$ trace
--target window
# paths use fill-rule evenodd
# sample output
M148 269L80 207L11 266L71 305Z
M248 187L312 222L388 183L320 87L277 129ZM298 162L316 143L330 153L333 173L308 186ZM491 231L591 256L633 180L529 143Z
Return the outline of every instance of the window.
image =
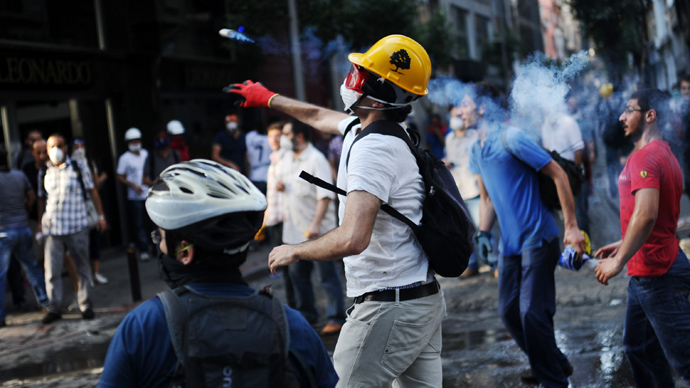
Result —
M451 12L454 19L457 30L458 40L457 48L457 52L458 58L465 58L469 57L468 15L468 11L463 9L456 6L452 6Z

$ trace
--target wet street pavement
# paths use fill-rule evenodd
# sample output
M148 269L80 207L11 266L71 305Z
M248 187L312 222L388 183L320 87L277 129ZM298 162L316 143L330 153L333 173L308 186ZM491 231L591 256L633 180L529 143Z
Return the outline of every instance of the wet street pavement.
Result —
M111 284L95 286L94 299L97 316L94 321L83 321L78 314L66 314L62 321L46 326L40 325L41 312L10 313L7 327L0 330L0 387L92 387L97 384L109 341L121 319L133 308L125 252L107 251L102 261L102 272L111 279ZM570 379L571 387L601 387L618 388L633 386L631 373L623 352L622 341L628 278L622 275L612 279L606 288L596 281L591 267L586 266L577 272L556 268L557 312L555 316L556 337L558 344L574 366L574 372ZM448 315L443 324L443 387L529 387L520 381L519 375L530 368L528 361L504 328L497 313L497 280L484 268L480 275L467 279L451 279L439 278L445 297ZM591 236L593 249L620 238L617 202L598 193L590 199ZM252 253L243 270L252 286L258 288L271 283L275 294L285 301L282 278L269 276L266 265L269 246ZM152 297L166 287L157 274L157 262L138 263L144 299ZM325 311L325 297L315 276L314 280L320 311ZM69 304L72 297L68 281L65 277L65 304ZM337 336L322 338L332 353ZM681 217L690 215L690 205L684 196ZM606 192L602 178L595 178L595 185L600 193ZM326 324L323 317L316 329ZM685 387L684 383L678 381L676 386Z

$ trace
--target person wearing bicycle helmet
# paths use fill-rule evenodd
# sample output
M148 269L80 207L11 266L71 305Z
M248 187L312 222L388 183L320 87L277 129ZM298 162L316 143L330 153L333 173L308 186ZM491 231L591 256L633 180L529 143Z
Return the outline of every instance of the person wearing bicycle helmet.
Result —
M250 304L252 298L261 297L272 303L270 297L261 294L249 287L243 279L239 266L246 261L249 244L261 225L266 204L265 196L241 173L212 161L199 159L173 165L163 171L148 191L146 209L157 228L150 236L160 249L159 262L161 275L180 300L186 295L200 303L229 297L236 302ZM118 328L108 350L99 387L169 387L179 360L166 318L171 319L161 293L158 298L149 299L128 314ZM326 350L318 335L298 312L282 305L288 329L284 329L287 335L290 353L289 359L300 386L309 386L308 381L315 381L317 387L334 387L338 379ZM202 324L190 324L187 332L203 336L205 332L221 332L211 342L235 341L235 337L265 329L250 325L238 325L236 315L223 315L223 310L215 309ZM302 358L296 367L292 356L293 352ZM196 386L189 380L191 372L186 375L187 386ZM245 368L235 371L235 376L246 372ZM214 321L215 316L227 317ZM248 317L253 313L246 309ZM249 353L257 349L245 349ZM187 322L187 318L176 323Z
M428 93L427 86L431 73L431 61L425 49L414 40L402 35L390 35L381 39L364 53L352 53L348 56L352 66L340 89L345 111L352 115L320 107L280 95L253 81L232 85L227 91L241 95L244 99L242 107L269 107L291 116L319 130L344 136L342 154L336 184L348 194L339 196L340 226L321 237L299 244L276 247L269 255L269 266L274 273L277 268L303 260L319 261L344 259L348 297L354 298L354 305L349 309L334 352L334 363L340 379L337 387L382 387L396 384L401 387L438 387L442 386L441 341L441 322L445 313L443 294L421 246L408 226L379 210L382 204L389 204L418 225L422 215L422 202L425 196L424 184L415 158L404 139L373 132L374 128L386 127L406 137L404 123L411 110L410 104ZM372 133L353 144L359 134L370 126Z

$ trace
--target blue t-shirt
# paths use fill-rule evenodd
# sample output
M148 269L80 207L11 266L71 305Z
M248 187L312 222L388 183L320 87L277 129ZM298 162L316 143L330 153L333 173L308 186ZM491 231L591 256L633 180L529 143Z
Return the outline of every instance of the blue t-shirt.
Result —
M514 127L502 127L489 133L482 147L479 139L470 145L470 156L469 167L470 171L481 176L483 183L492 202L501 229L501 253L505 256L517 255L528 249L540 247L543 241L550 241L560 234L553 217L540 198L537 172L552 160L549 154L532 140L522 131ZM522 161L517 160L504 148L500 133L506 130L505 142L514 155Z
M239 136L236 138L226 130L219 131L213 140L213 144L221 145L220 156L222 158L233 162L240 168L240 172L245 173L246 171L246 155L247 149L245 135L240 132Z
M166 321L163 306L158 298L152 298L139 306L127 315L118 328L110 344L98 387L130 387L167 388L170 384L170 377L177 364L177 358L174 351ZM288 320L291 350L301 355L306 364L310 366L318 387L335 387L338 379L330 358L320 338L299 312L285 306L286 316ZM209 295L234 296L249 296L255 291L247 286L228 284L190 284L195 291Z

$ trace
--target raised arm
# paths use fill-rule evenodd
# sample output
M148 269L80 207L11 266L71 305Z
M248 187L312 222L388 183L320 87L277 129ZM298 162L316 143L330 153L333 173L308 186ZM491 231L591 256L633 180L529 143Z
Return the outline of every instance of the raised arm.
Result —
M243 107L266 107L277 110L290 116L321 131L334 134L341 134L338 130L338 123L349 116L345 112L340 112L322 107L316 105L280 95L269 90L260 83L255 83L250 80L248 80L243 83L234 84L224 90L228 92L238 94L246 99L239 105Z

